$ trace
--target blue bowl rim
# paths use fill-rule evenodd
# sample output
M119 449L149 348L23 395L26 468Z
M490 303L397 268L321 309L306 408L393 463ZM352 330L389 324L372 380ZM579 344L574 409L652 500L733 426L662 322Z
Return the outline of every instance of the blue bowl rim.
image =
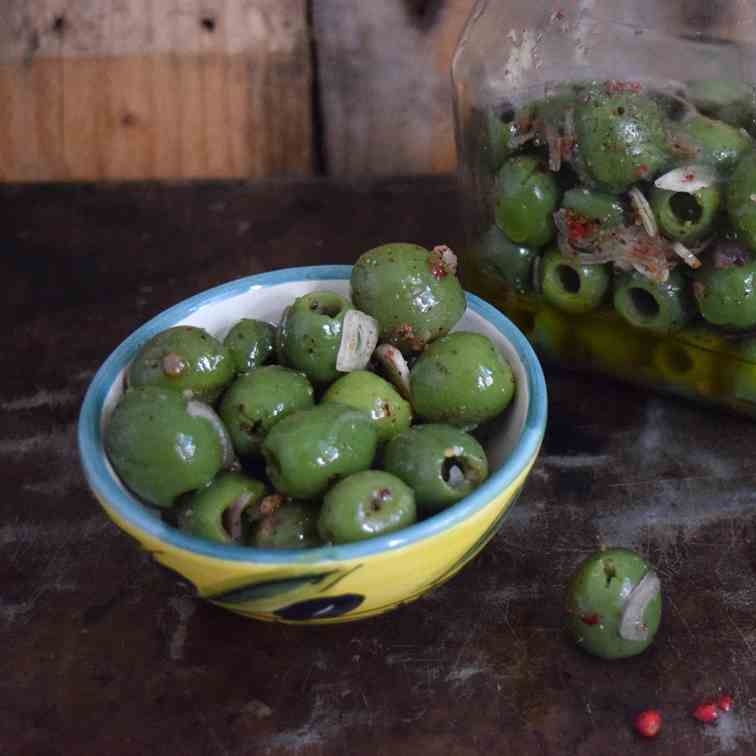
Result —
M166 309L133 331L105 360L90 383L81 408L77 430L80 459L86 479L91 489L128 524L166 545L191 552L202 557L228 561L279 566L290 564L308 565L325 562L365 559L383 552L402 548L446 531L485 507L499 492L508 488L538 451L545 431L547 415L547 390L542 368L530 344L516 326L497 309L477 296L466 292L467 307L496 327L512 345L521 359L528 379L530 400L523 431L508 460L469 496L451 507L424 520L394 533L355 543L302 550L284 549L264 549L214 543L188 535L163 522L133 496L122 489L108 469L100 426L100 419L107 393L119 374L147 339L188 316L200 308L254 289L282 284L316 280L349 280L351 265L319 265L281 269L234 280L201 292Z

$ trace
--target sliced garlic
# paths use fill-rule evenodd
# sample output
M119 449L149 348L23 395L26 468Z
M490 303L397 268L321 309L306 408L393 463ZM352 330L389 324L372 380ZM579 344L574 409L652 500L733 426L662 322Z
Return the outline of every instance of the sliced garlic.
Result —
M671 246L676 254L681 257L688 266L694 269L701 267L701 262L692 251L680 242L676 242Z
M336 369L341 372L350 372L364 369L367 365L378 342L379 328L378 321L370 316L358 310L347 310L342 325L342 336L336 360Z
M400 350L392 345L388 344L381 344L375 351L374 355L379 364L381 365L388 380L392 383L403 398L409 400L410 396L410 372L406 361Z
M443 262L448 271L453 275L456 275L458 266L458 259L455 253L447 245L438 245L433 248L433 252L440 254Z
M224 526L232 540L236 543L240 543L242 536L242 515L252 499L252 493L243 493L233 501L231 505L223 511L223 520Z
M656 179L654 185L658 188L678 192L693 194L701 189L709 187L715 184L717 179L715 171L709 166L697 164L689 164L672 170Z
M631 641L647 641L649 636L649 629L643 622L643 616L650 602L656 598L660 591L660 580L654 571L648 571L630 593L625 601L622 610L618 632L621 638Z
M237 461L232 442L224 424L214 410L209 405L197 400L192 399L187 402L187 413L193 417L200 417L209 421L216 432L219 438L221 444L222 458L222 465L223 469L231 469L237 466Z
M640 219L644 229L649 236L654 237L658 236L658 226L652 209L648 201L641 191L636 186L629 191L630 199Z

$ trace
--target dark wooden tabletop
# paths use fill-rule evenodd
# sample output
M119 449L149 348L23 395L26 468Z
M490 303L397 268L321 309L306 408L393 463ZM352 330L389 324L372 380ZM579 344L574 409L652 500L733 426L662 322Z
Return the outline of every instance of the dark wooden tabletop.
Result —
M351 262L363 251L383 241L460 242L453 184L445 179L376 182L7 187L0 189L0 274L3 282L0 459L6 492L0 507L0 754L428 754L658 754L684 756L756 753L756 423L602 380L549 369L550 416L544 449L523 494L490 545L452 581L410 606L369 621L310 629L248 621L198 600L133 546L102 513L82 480L75 441L76 418L83 393L100 362L135 327L167 306L222 281L273 268L312 263ZM564 583L577 563L600 544L636 548L656 565L664 585L664 614L657 640L645 654L632 660L606 662L587 656L563 636ZM724 691L734 697L734 709L712 727L691 718L693 706ZM631 727L634 714L650 705L663 711L664 728L657 740L641 742Z

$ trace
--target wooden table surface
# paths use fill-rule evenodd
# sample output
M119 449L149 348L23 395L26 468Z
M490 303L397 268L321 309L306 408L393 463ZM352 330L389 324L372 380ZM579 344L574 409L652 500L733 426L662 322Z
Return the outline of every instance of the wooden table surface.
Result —
M452 183L440 178L366 183L301 183L7 187L0 189L0 271L3 283L0 459L6 491L0 510L0 754L444 754L663 754L689 756L756 753L756 514L755 423L597 379L549 369L550 419L543 451L519 501L490 545L455 578L414 604L370 621L317 628L265 624L243 619L197 600L110 524L85 486L78 463L74 429L83 393L99 364L132 329L167 306L212 285L251 273L291 265L353 261L363 250L387 240L458 243L460 235ZM637 548L655 564L664 583L664 617L655 643L641 658L602 662L575 648L562 634L564 583L576 564L600 544ZM734 697L734 710L712 727L693 720L691 708L723 691ZM630 726L635 712L651 705L663 711L664 729L655 742L641 742Z

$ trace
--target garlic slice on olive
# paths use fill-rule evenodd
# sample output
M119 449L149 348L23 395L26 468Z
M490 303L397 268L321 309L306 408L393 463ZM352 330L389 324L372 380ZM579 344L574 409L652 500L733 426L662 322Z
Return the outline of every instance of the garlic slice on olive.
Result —
M646 641L649 636L649 629L643 622L643 616L648 606L659 594L661 587L659 578L654 571L649 570L630 592L625 601L622 609L618 631L621 638L632 641Z
M238 469L239 464L235 454L232 442L224 424L215 411L208 405L203 402L194 399L190 399L187 403L187 414L193 417L200 417L209 421L219 438L221 446L222 456L222 468L227 470Z
M374 357L381 367L389 382L393 384L401 396L406 400L410 400L410 371L406 361L403 355L399 349L389 344L382 344L375 349Z
M358 310L354 309L345 312L342 328L342 336L336 359L336 370L340 372L350 372L364 369L368 364L378 341L379 331L379 325L376 319Z
M688 164L674 169L656 179L654 185L658 188L678 192L693 194L702 189L714 185L717 180L716 172L709 166L697 164Z

